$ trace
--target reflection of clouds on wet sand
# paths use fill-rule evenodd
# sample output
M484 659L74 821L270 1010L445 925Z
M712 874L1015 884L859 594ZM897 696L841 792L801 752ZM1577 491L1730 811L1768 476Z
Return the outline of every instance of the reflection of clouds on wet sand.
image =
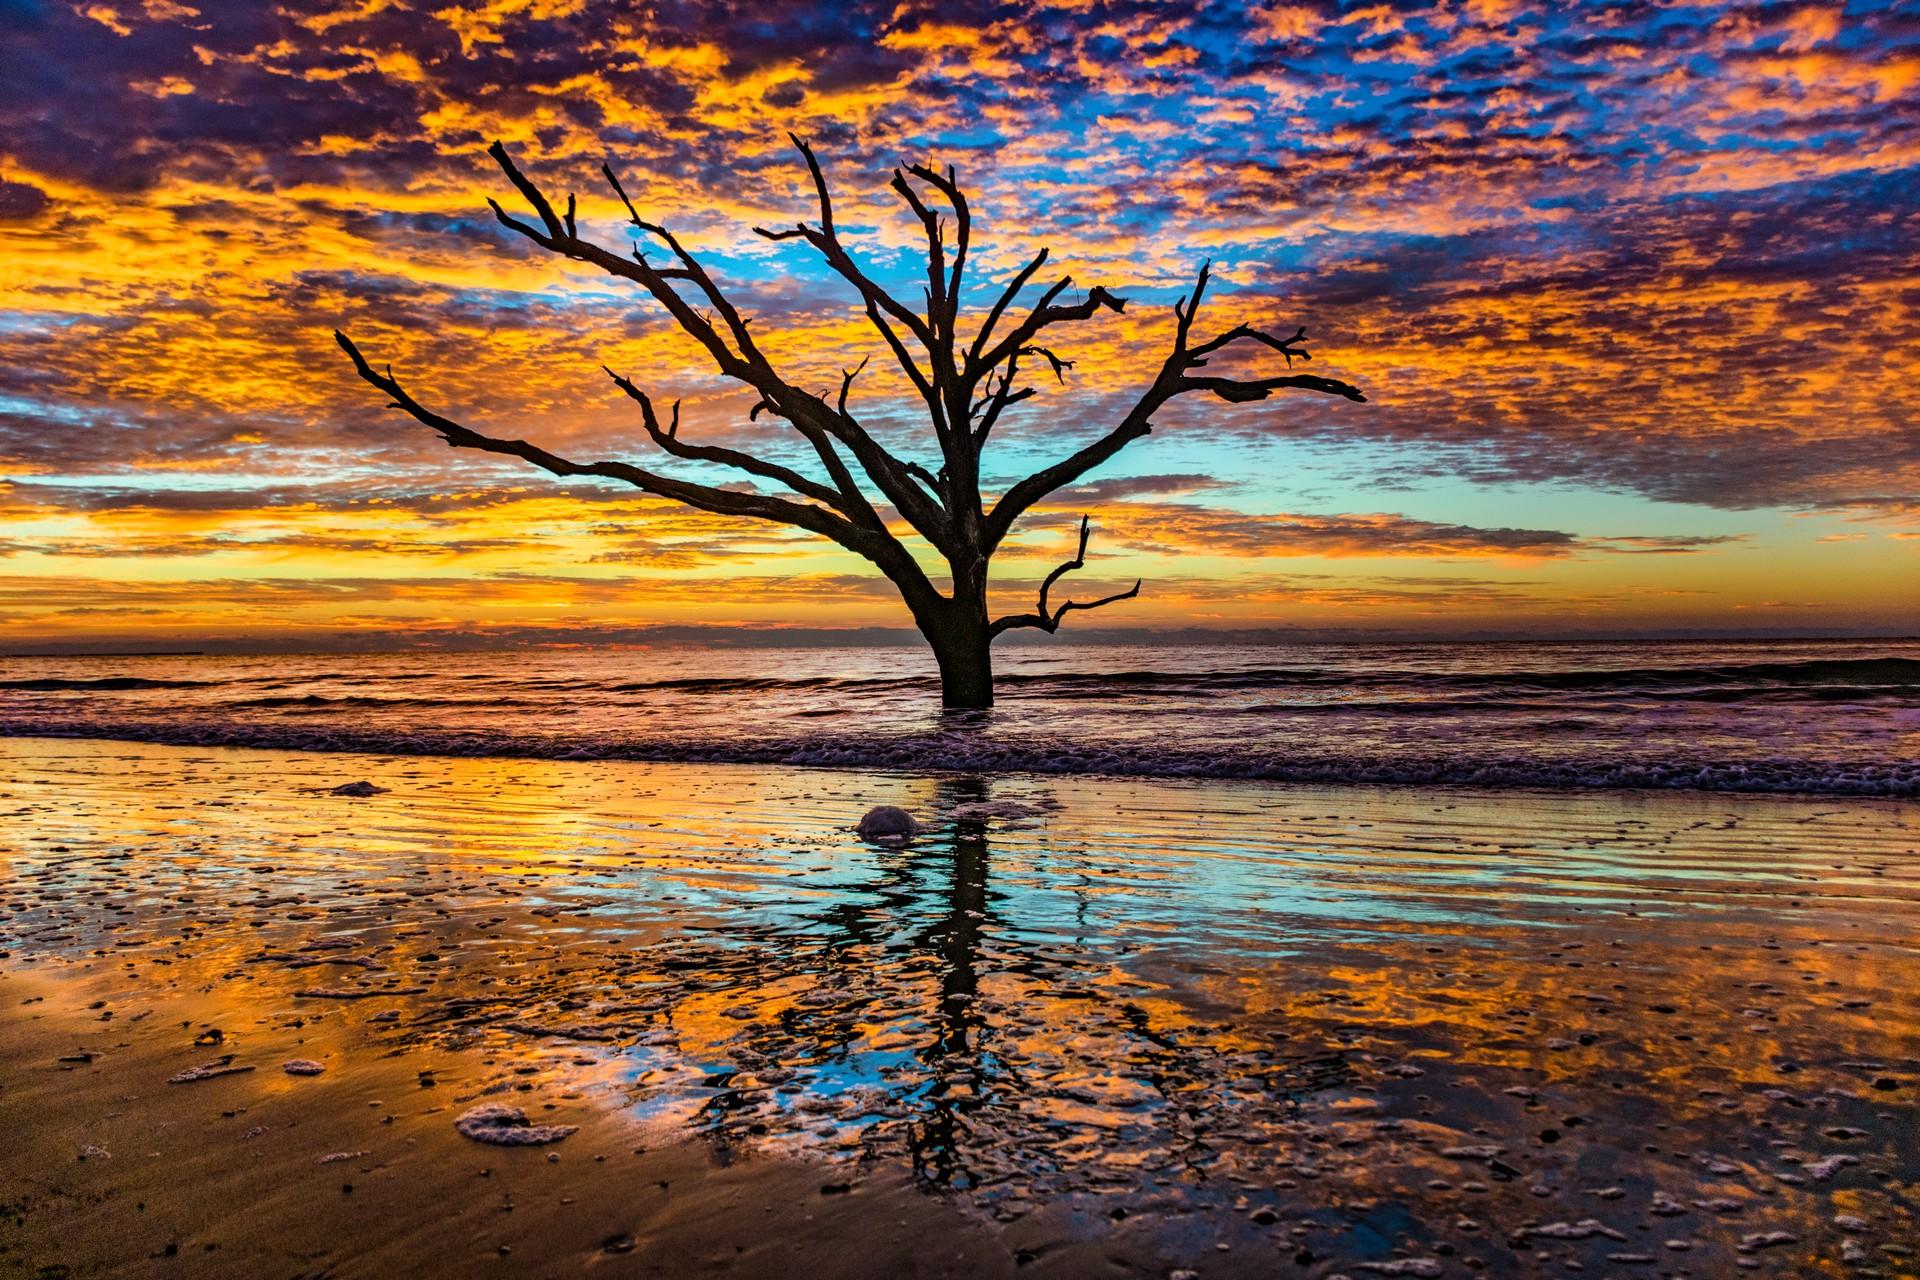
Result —
M1176 1257L1295 1258L1308 1276L1405 1262L1396 1274L1437 1275L1543 1255L1600 1269L1644 1258L1713 1275L1749 1258L1799 1274L1841 1273L1851 1256L1898 1271L1917 1222L1905 1188L1917 1173L1914 931L1920 892L1910 805L1724 797L1328 790L864 775L517 761L392 760L53 743L10 746L10 968L218 1016L227 1027L332 1014L343 1065L397 1051L488 1092L580 1090L661 1141L696 1138L722 1159L768 1150L829 1160L846 1180L895 1164L1027 1236L1131 1231ZM902 802L937 828L906 849L861 846L848 829L868 802ZM393 791L364 801L319 794L342 777L371 776Z

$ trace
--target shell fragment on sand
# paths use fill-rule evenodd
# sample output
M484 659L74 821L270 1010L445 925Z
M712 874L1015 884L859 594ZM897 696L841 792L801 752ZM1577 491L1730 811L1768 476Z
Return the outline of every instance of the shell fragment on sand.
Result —
M215 1061L186 1069L170 1077L167 1082L171 1084L191 1083L226 1075L250 1072L256 1069L251 1065L234 1065L231 1054Z
M295 1059L282 1063L282 1069L286 1074L297 1076L316 1076L322 1074L326 1069L324 1065L318 1061L306 1059Z
M486 1104L463 1113L455 1122L456 1132L474 1141L503 1146L541 1145L562 1140L576 1131L577 1125L533 1125L521 1109L500 1104Z
M1595 1219L1588 1218L1573 1222L1559 1221L1524 1227L1514 1233L1516 1239L1580 1240L1600 1236L1617 1241L1624 1241L1627 1236Z
M956 806L951 810L951 817L955 822L984 823L996 820L1010 824L1019 823L1031 818L1042 816L1047 810L1043 807L1014 800L967 802Z
M1829 1181L1844 1168L1857 1165L1861 1162L1858 1157L1848 1154L1838 1154L1805 1163L1802 1167L1818 1181Z
M598 1027L588 1024L554 1024L526 1021L515 1021L498 1024L501 1029L530 1036L547 1037L587 1042L612 1042L631 1029L624 1026Z
M1798 1242L1799 1237L1793 1233L1781 1230L1744 1234L1735 1247L1742 1254Z

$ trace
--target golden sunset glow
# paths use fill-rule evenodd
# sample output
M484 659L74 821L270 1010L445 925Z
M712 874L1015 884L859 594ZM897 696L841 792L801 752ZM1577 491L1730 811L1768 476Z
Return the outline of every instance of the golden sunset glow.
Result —
M788 377L819 389L871 354L853 403L898 454L928 457L932 436L849 291L800 249L751 234L810 216L810 190L785 133L811 137L833 180L842 227L876 273L910 299L918 229L885 185L895 163L954 164L977 209L973 315L1040 244L1080 288L1104 283L1131 305L1065 340L1072 370L1012 412L987 454L989 491L1070 452L1123 414L1170 341L1173 304L1209 257L1218 281L1209 321L1307 327L1314 370L1364 388L1367 406L1299 398L1173 406L1150 437L1029 515L996 563L995 592L1021 608L1088 512L1095 525L1084 591L1147 584L1101 628L1285 628L1328 635L1909 633L1920 619L1920 324L1915 317L1920 38L1892 8L1638 5L1548 17L1499 3L1399 8L1009 5L962 18L911 8L790 11L750 24L692 7L641 13L584 3L199 5L148 2L7 7L10 73L0 91L0 624L15 648L242 643L273 646L642 638L658 625L906 628L897 595L867 564L828 542L449 451L358 384L328 335L342 326L419 395L478 428L569 454L660 463L602 363L682 409L686 436L805 466L805 445L751 407L648 297L577 264L557 265L493 223L485 199L510 197L484 148L498 138L606 244L624 245L623 212L597 173L610 157L647 215L667 221L714 267Z

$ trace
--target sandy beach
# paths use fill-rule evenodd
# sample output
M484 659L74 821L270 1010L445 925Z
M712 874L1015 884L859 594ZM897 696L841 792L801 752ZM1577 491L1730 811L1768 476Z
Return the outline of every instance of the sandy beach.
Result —
M0 1149L0 1272L25 1276L784 1275L833 1276L1916 1275L1920 1273L1920 809L1912 801L1596 791L1579 793L814 771L778 767L402 757L1 739L0 1098L10 1139ZM903 805L930 828L904 849L863 844L850 828L878 803ZM385 789L361 798L330 793L359 779Z

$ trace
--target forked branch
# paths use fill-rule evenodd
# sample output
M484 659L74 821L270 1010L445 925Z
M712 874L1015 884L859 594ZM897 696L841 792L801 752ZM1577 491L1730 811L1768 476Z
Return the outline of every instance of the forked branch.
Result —
M472 430L423 406L404 388L389 368L375 370L345 333L335 332L336 343L347 353L361 379L388 395L392 405L439 433L450 446L517 457L560 477L591 476L621 481L639 489L710 512L769 521L809 529L856 549L869 540L863 531L838 514L807 503L713 487L661 475L627 463L610 461L584 463L573 461L525 441L494 437Z
M726 466L779 483L794 492L836 508L846 500L840 492L806 477L788 468L730 448L692 444L678 439L680 402L674 401L669 427L662 430L650 398L630 380L602 366L617 386L640 405L643 425L653 443L662 450L676 457Z
M1301 374L1248 378L1213 375L1194 376L1192 371L1206 367L1209 357L1234 341L1250 338L1284 354L1290 367L1293 359L1311 359L1304 347L1304 326L1284 340L1242 324L1196 346L1190 342L1192 327L1211 278L1210 263L1204 264L1187 299L1174 303L1176 322L1174 343L1155 380L1118 424L1071 456L1024 479L1007 491L987 516L984 538L989 549L998 545L1019 518L1038 501L1088 473L1152 430L1151 416L1178 396L1202 390L1231 403L1263 400L1282 387L1311 390L1363 403L1366 397L1355 387L1336 379Z
M834 448L834 440L848 448L869 478L919 533L944 551L950 547L952 531L945 512L912 483L904 463L873 438L859 423L781 377L753 344L746 323L701 265L660 225L642 220L608 166L605 173L637 226L664 239L683 265L670 277L637 251L628 259L579 237L557 214L538 186L519 170L502 144L496 143L488 150L509 180L534 209L546 231L506 213L497 202L489 201L501 223L551 252L592 264L609 274L638 283L666 308L682 329L706 347L721 373L757 391L763 404L792 424L818 454L841 498L836 506L871 529L884 527ZM698 311L674 289L672 279L691 279L726 322L739 351L717 330L708 315Z
M1075 610L1091 610L1136 597L1142 587L1139 579L1130 589L1088 602L1066 601L1049 611L1048 599L1051 589L1060 578L1084 567L1090 533L1090 517L1083 514L1079 530L1077 551L1074 558L1054 568L1042 582L1038 595L1037 612L1004 616L991 623L990 635L995 636L1014 628L1034 628L1053 633L1057 631L1066 614Z

